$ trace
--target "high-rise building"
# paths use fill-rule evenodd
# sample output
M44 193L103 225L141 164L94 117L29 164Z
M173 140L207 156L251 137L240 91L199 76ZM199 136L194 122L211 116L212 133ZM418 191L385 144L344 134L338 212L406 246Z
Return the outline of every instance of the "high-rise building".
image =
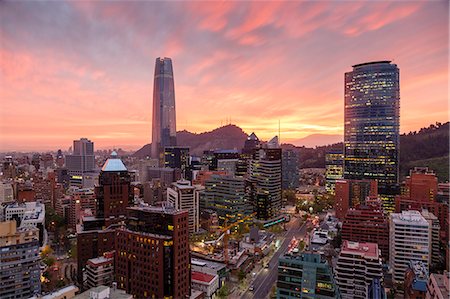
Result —
M12 182L4 181L0 181L0 204L4 203L13 202L14 200L14 193L13 189Z
M254 132L252 132L248 137L244 144L244 149L243 147L242 152L245 156L246 154L248 158L250 158L254 151L256 149L260 147L260 141L258 137L256 136Z
M276 216L279 212L282 206L281 196L282 190L281 186L282 182L282 159L281 148L260 148L255 150L249 162L248 171L247 185L246 189L247 197L253 206L257 219L264 220L270 219Z
M0 222L0 298L4 299L23 298L29 298L40 293L41 289L40 278L40 259L39 252L38 229L34 228L17 228L15 221Z
M344 144L344 179L366 179L378 181L379 192L382 196L384 208L388 211L394 211L394 196L398 191L399 165L399 135L400 119L399 70L397 66L389 61L378 61L354 65L352 71L345 74L345 105Z
M299 254L287 254L280 256L278 264L277 297L279 299L310 298L332 299L340 298L339 292L333 277L331 268L326 260L319 254L307 252Z
M176 120L175 97L174 80L172 64L172 60L169 58L157 58L155 65L153 99L152 133L151 157L163 161L162 155L166 146L174 146L177 144L176 139Z
M294 190L299 187L299 152L289 149L285 149L287 150L282 150L282 189L292 189Z
M206 208L216 211L218 216L220 225L224 225L226 223L230 224L235 222L252 213L252 208L245 195L245 181L243 178L226 175L212 175L210 179L205 182L204 199L206 202Z
M421 214L424 218L424 219L428 221L431 235L430 251L431 257L430 265L437 266L441 263L444 263L442 254L441 256L440 243L440 237L439 233L440 229L440 226L438 218L427 210L423 210L422 209Z
M335 207L336 215L339 219L343 220L349 208L354 207L360 204L365 204L367 198L370 197L372 198L377 197L377 182L374 180L337 180L335 186Z
M393 279L394 283L400 283L404 281L404 274L408 267L410 261L420 261L426 264L428 268L430 261L430 246L432 239L428 221L417 211L404 211L401 213L390 213L390 258L389 260L391 268L393 272Z
M164 167L172 168L176 168L181 170L182 178L187 179L189 175L188 172L190 169L190 158L189 147L173 146L166 146L164 152Z
M344 239L335 268L336 282L339 288L340 293L343 299L363 299L368 298L368 289L373 280L377 279L381 280L383 276L382 269L382 265L380 257L380 252L376 243L367 243L351 242Z
M95 169L94 143L86 138L82 138L79 140L73 140L73 151L72 155L66 155L66 167L68 171L70 178L70 184L78 187L84 186L84 176L91 176Z
M195 186L192 186L190 181L184 180L179 180L171 185L167 190L167 202L177 210L184 210L188 211L189 232L194 233L198 232L199 226L199 217L200 213L199 208L199 195Z
M344 169L343 171L344 163L344 156L341 149L340 151L336 150L337 151L331 151L325 154L325 166L326 170L325 174L326 182L326 190L331 194L335 195L335 184L337 180L343 179Z
M84 217L81 225L77 227L78 277L79 283L83 285L85 278L84 271L87 260L101 256L106 252L114 250L114 227L123 222L126 216L126 208L131 205L134 195L131 186L131 177L122 161L118 157L114 151L103 166L99 178L99 185L95 189L95 194L97 202L96 209L96 216Z
M360 205L349 209L344 219L341 232L343 240L358 242L363 242L376 243L385 261L389 259L389 221L382 209L380 204L367 204L365 205Z
M128 209L127 225L116 230L116 259L115 278L118 283L118 287L133 295L137 298L188 298L190 294L190 260L188 234L188 211L178 211L170 207L155 208L147 207L133 207Z

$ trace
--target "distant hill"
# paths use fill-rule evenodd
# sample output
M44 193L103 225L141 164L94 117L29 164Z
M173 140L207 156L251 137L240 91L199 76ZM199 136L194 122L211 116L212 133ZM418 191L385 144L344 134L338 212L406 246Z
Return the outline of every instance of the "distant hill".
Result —
M290 141L290 143L296 146L302 147L303 146L308 148L314 148L317 146L324 146L341 142L343 141L343 136L341 135L323 134L312 134L298 140Z
M196 155L201 155L205 150L226 149L234 149L238 150L242 149L244 143L248 136L241 128L235 125L227 125L208 132L200 133L198 134L189 132L185 130L177 132L177 144L180 146L189 146L191 154ZM132 155L136 157L145 157L150 155L151 145L147 144Z
M400 173L402 178L408 174L410 169L416 166L426 166L435 171L439 177L439 181L449 181L449 134L450 124L448 122L443 124L439 123L433 124L426 128L422 128L417 132L412 132L400 135ZM204 150L225 149L241 149L248 135L240 128L234 125L227 125L208 132L197 134L189 132L184 130L177 133L177 140L179 145L190 146L192 155L201 155ZM325 168L325 154L331 150L343 149L343 142L333 144L315 147L296 146L293 144L282 144L282 148L297 150L300 154L300 168ZM150 155L150 144L148 144L133 154L137 157L144 157Z

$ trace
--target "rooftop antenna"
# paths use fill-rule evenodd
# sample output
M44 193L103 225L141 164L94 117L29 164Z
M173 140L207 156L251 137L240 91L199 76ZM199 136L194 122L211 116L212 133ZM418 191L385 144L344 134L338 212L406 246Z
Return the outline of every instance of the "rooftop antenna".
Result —
M281 147L281 133L280 124L280 120L279 118L278 129L278 136L279 144Z

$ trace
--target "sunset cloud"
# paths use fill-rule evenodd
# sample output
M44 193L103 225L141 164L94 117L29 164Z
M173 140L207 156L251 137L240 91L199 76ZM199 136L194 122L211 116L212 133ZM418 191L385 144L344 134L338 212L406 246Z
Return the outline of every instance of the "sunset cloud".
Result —
M53 150L69 147L73 139L87 137L95 141L98 148L121 145L133 150L151 141L151 123L154 63L158 56L171 57L174 65L177 129L198 132L214 129L230 119L249 133L255 131L260 138L268 139L277 133L280 119L284 141L295 140L311 134L343 134L343 89L344 73L351 70L353 64L374 60L393 60L400 68L401 92L401 132L416 130L431 123L448 121L448 2L372 1L230 2L138 2L112 1L28 2L14 2L2 1L0 8L0 150Z

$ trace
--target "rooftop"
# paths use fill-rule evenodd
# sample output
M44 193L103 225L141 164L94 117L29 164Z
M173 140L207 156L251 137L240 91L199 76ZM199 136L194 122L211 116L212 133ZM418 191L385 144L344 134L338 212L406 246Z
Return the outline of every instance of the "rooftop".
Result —
M111 156L105 163L102 168L102 171L106 172L110 172L127 171L127 169L120 158L118 158L117 154L114 150L111 154Z
M195 258L191 258L191 264L194 266L204 267L216 270L219 270L226 267L226 265L222 263L214 262L212 261Z
M392 62L388 60L382 60L380 61L375 61L362 63L353 65L352 67L355 68L366 66L380 64L389 64Z
M404 224L413 225L411 224L417 225L428 226L428 222L426 220L421 214L419 211L403 211L400 213L392 213L391 216L394 222L395 223L400 224Z
M192 281L197 281L209 283L216 277L213 275L204 273L193 271L192 270L191 275Z
M72 298L77 299L90 299L94 297L100 299L133 299L132 295L127 294L124 290L115 289L107 287L107 286L102 285L97 287L88 290ZM93 296L91 295L96 294Z
M42 297L42 299L45 299L60 298L67 294L65 293L72 292L76 292L79 290L78 287L77 287L73 285L69 285L69 286L64 287L53 292L49 294Z
M377 243L356 242L349 241L344 239L341 252L343 253L358 254L364 257L379 258L380 253L378 247Z
M115 259L113 257L109 258L107 258L103 256L95 258L93 258L88 260L87 263L97 266L102 264L111 262Z

